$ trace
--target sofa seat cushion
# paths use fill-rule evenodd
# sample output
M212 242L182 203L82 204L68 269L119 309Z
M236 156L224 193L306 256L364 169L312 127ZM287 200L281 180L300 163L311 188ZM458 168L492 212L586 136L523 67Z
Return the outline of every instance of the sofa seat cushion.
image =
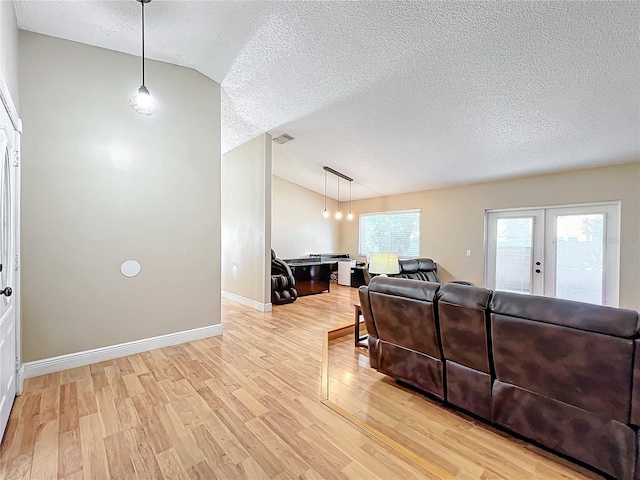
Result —
M479 416L485 419L491 419L491 392L492 384L490 375L464 366L448 360L445 361L446 377L446 398L449 403Z
M414 386L431 394L442 400L444 399L443 373L443 364L441 360L419 352L400 346L383 341L379 341L377 347L379 350L379 361L378 370L397 379Z

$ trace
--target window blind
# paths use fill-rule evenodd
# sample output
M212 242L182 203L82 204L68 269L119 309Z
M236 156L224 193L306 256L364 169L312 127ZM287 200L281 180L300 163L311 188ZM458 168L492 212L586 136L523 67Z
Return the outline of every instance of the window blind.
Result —
M420 210L364 214L359 215L359 255L364 256L374 253L396 253L402 257L419 257L420 231Z

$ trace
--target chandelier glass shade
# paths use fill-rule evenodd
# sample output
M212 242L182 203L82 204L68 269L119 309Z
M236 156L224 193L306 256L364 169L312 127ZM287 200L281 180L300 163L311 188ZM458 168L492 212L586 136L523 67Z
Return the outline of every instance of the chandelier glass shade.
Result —
M150 93L146 86L142 85L134 95L130 98L129 103L132 108L138 113L149 116L157 113L159 106L156 100Z

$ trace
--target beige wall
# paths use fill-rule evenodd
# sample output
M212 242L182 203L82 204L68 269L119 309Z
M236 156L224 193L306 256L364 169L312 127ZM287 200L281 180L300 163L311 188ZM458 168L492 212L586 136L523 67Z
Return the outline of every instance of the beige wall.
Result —
M222 290L245 298L264 305L270 303L270 260L271 238L271 184L272 140L270 134L264 134L223 155L221 191L222 197Z
M484 226L485 210L621 200L621 237L629 239L621 244L620 275L620 307L640 309L640 162L623 165L480 184L357 201L352 202L354 214L418 208L422 209L420 255L432 258L438 262L443 280L463 279L482 286L484 279ZM352 224L342 223L340 250L358 256L358 221ZM468 258L466 252L469 248L473 254Z
M0 1L0 68L7 84L14 103L19 111L18 72L18 30L13 1Z
M304 257L312 253L323 253L338 252L340 223L332 218L326 219L321 216L324 208L324 196L276 176L272 176L272 227L271 232L272 246L278 257L287 259ZM335 211L336 200L328 199L328 207Z
M147 85L160 103L160 111L153 117L140 116L129 107L128 100L140 84L140 58L33 33L20 32L20 71L24 130L22 148L22 172L23 362L207 326L220 323L220 198L220 86L194 70L158 62L147 61ZM143 267L139 277L126 278L120 274L120 264L127 259L138 259Z

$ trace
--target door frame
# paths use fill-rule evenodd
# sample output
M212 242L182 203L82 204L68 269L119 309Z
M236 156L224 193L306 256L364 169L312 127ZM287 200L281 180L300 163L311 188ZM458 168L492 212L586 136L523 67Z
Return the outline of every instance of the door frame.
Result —
M14 279L14 287L15 329L16 342L15 346L16 350L16 373L15 377L16 381L16 392L19 396L23 390L23 377L21 333L22 319L21 296L21 273L20 262L21 254L20 249L21 227L21 204L20 200L21 196L21 145L22 123L5 79L4 72L0 69L0 102L8 114L14 130L14 152L13 165L15 169L15 194L14 194L16 205L15 216L15 261L16 269Z
M621 200L604 200L592 202L563 204L509 208L485 209L484 230L484 286L490 285L489 276L490 271L489 262L490 259L488 254L490 230L489 225L489 214L494 213L505 213L509 215L517 216L518 212L530 212L538 210L542 210L542 223L540 226L542 230L544 256L543 261L543 272L546 272L546 268L550 265L548 257L551 253L547 247L547 233L548 215L547 210L556 210L576 208L603 207L609 207L615 209L617 213L617 221L615 225L619 231L613 233L615 237L620 235L622 217L621 216ZM615 243L607 242L607 237L611 234L605 231L605 248L610 249L609 255L609 260L614 259L617 264L617 274L613 279L605 280L605 286L614 287L616 295L614 299L607 302L603 305L617 307L619 304L620 288L619 290L620 276L620 247ZM544 288L546 296L547 290L547 285ZM547 274L543 273L542 279Z

